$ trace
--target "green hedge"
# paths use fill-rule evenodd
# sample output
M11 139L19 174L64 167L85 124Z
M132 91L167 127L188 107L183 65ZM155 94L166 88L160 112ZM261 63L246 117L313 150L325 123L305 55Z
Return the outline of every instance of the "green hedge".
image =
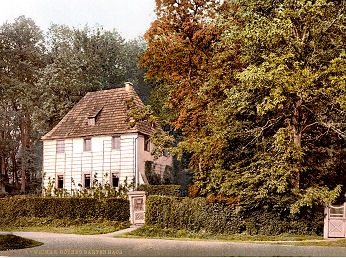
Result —
M268 235L277 235L285 233L298 234L306 235L307 234L316 234L321 235L323 230L323 209L319 212L308 212L300 217L283 217L278 214L262 210L245 211L238 208L233 208L229 205L221 203L211 203L207 204L205 198L184 198L164 196L148 196L146 204L146 214L145 221L146 225L161 228L170 228L179 230L184 229L197 232L203 230L214 233L229 234L234 234L245 233L253 235L257 234Z
M4 218L29 217L42 217L76 219L100 218L119 221L125 221L129 220L129 200L114 198L109 198L102 200L91 198L65 198L43 197L11 197L9 198L4 198L0 199L0 217Z
M151 195L171 196L178 196L179 194L180 185L156 185L142 184L144 185L139 185L137 189L139 191L145 191L148 196Z
M207 204L204 198L185 198L162 196L149 196L146 203L146 209L145 224L151 226L156 226L160 228L167 228L184 229L194 231L206 230L206 231L218 233L226 233L230 234L241 233L244 228L239 224L240 218L232 207L221 203Z

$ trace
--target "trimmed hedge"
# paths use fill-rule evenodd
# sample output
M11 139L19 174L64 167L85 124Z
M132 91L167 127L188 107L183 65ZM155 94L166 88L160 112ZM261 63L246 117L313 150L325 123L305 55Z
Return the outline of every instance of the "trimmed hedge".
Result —
M9 198L4 198L0 199L0 217L5 218L30 217L47 217L61 219L61 218L72 219L79 219L100 218L119 221L129 221L129 200L114 198L109 198L102 200L91 198L65 198L43 197L11 197Z
M235 234L243 232L244 226L240 221L241 219L236 213L234 209L224 204L220 203L207 204L204 198L185 198L162 196L149 196L146 203L146 212L145 221L146 225L159 227L160 228L165 228L184 229L194 231L206 230L210 232L219 233Z
M213 233L228 234L233 234L246 233L252 235L260 234L265 235L278 235L284 233L307 235L314 234L322 235L323 229L323 209L318 213L307 213L300 217L290 218L292 217L282 217L278 214L262 210L247 211L235 208L229 205L222 203L207 203L205 198L184 198L164 196L148 196L146 204L146 212L145 221L146 225L161 228L170 228L179 230L184 229L196 232L203 230Z
M180 185L157 185L141 184L143 185L139 185L137 189L139 191L145 191L148 197L150 195L171 196L178 196L179 194Z

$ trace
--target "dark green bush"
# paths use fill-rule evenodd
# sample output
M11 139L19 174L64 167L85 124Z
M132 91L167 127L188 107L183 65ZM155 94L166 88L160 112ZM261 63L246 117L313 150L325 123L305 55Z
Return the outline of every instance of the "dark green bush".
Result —
M33 240L25 238L20 237L15 235L9 234L3 234L5 235L0 235L0 251L3 251L17 249L29 248L37 246L43 245L43 243Z
M250 211L240 208L233 208L229 205L222 203L207 203L205 198L186 198L167 196L150 196L147 198L145 223L149 226L153 226L164 229L168 228L180 230L184 229L196 232L203 230L214 233L229 234L233 234L246 233L252 235L258 234L265 235L277 235L285 233L305 235L314 234L322 235L323 226L323 209L317 209L303 212L300 216L292 217L287 214L280 214L275 211L260 209Z
M178 185L154 185L142 184L144 185L139 185L137 189L139 191L145 191L147 196L149 195L174 196L178 196L179 194L179 190L180 186Z
M101 200L90 198L65 198L43 197L12 197L8 198L4 198L0 199L0 217L5 218L34 217L64 218L75 219L100 218L119 221L127 221L129 218L129 204L128 200L115 198L109 198Z
M161 176L155 172L155 166L153 161L145 161L145 174L148 180L148 183L151 185L160 185L161 183Z
M224 233L233 234L242 232L239 223L240 219L234 208L221 203L207 204L204 198L186 198L162 196L149 196L146 205L146 211L145 224L156 226L162 228L184 229L194 231L206 230L207 231L217 233Z

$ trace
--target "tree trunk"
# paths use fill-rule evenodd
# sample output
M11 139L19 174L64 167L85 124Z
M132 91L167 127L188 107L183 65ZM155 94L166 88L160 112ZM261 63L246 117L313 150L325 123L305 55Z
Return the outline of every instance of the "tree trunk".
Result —
M12 185L17 189L18 187L18 178L17 171L18 173L17 168L18 167L17 164L16 155L17 151L13 151L10 158L11 159L12 167L12 180L13 178Z
M301 131L294 128L293 131L293 138L294 144L296 149L300 149L301 147L302 133ZM294 183L294 187L295 189L299 189L300 187L300 179L301 163L299 159L296 164L295 173Z
M5 167L5 158L3 155L1 158L1 180L0 185L1 183L1 188L0 192L3 193L5 193L6 192L5 187L5 181L6 175L5 170L6 172Z
M5 161L4 150L2 150L1 163L1 167L0 172L1 170L0 185L0 191L1 193L5 193ZM1 131L0 136L0 143L2 143L3 144L5 136L5 132L3 131Z
M302 146L302 126L305 122L305 115L301 108L302 102L302 100L299 100L299 101L295 103L295 107L293 112L292 123L293 128L292 129L293 141L295 148L295 150L300 150ZM302 165L301 164L301 160L299 159L296 161L296 165L294 169L295 175L294 174L293 184L295 189L299 189L300 187L300 173Z
M26 112L24 116L24 118L20 126L21 134L21 144L22 148L21 165L21 191L20 189L21 194L25 194L26 186L26 174L28 167L27 168L28 160L28 151L30 147L30 140L29 136L30 132L31 122L30 114Z

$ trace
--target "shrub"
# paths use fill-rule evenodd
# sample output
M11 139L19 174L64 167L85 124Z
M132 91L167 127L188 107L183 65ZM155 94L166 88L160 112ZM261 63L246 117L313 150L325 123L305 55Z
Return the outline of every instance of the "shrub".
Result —
M163 174L162 183L166 185L168 185L173 184L174 180L174 175L173 168L170 166L166 166Z
M206 230L210 232L219 233L224 233L233 234L242 232L239 223L240 219L234 208L221 203L207 204L204 198L186 198L162 196L149 196L146 205L146 212L145 223L150 226L151 225L164 228L184 229L194 231Z
M149 226L153 226L164 229L169 228L179 230L190 230L196 232L203 230L213 233L228 234L233 234L246 233L252 235L258 234L265 235L277 235L285 233L305 235L314 234L321 235L323 230L323 209L316 207L312 210L308 210L298 216L292 216L272 210L262 208L251 210L247 210L239 206L235 207L222 202L216 202L208 203L205 198L186 198L167 196L152 196L147 197L145 223Z
M155 165L153 161L145 161L145 174L148 180L149 184L153 185L157 185L161 184L161 176L155 173Z
M100 200L93 198L65 198L43 197L12 197L0 199L0 217L5 218L34 217L46 217L59 219L62 218L77 219L100 218L119 221L127 221L129 218L129 201L124 199L110 198Z
M29 239L20 237L15 235L10 234L6 234L4 235L0 235L0 251L4 251L8 250L17 249L29 248L42 245L44 243L39 242Z
M179 194L179 190L180 186L178 185L146 185L142 184L144 185L139 185L137 189L139 191L145 191L147 195L159 195L178 196Z
M54 188L55 183L54 179L48 178L47 188L44 187L44 195L47 197L65 197L86 198L96 198L100 199L111 198L123 198L127 199L128 197L127 193L133 188L134 184L134 177L131 182L128 182L128 177L126 176L123 182L119 185L117 189L111 185L107 182L103 185L98 182L97 173L94 173L94 178L92 182L92 186L89 188L78 189L76 186L73 178L71 178L73 189L68 190L63 188ZM78 188L82 186L81 184L78 184Z

